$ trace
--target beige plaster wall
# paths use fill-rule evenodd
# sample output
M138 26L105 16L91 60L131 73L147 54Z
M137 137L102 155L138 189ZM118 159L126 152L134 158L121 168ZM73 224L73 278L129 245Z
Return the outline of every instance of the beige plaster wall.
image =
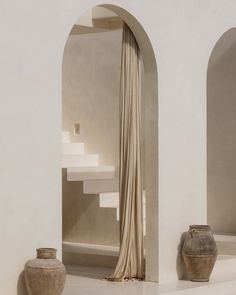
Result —
M79 136L73 138L74 141L78 141L85 142L86 153L98 153L100 157L100 164L105 164L114 165L118 170L119 136L119 90L121 58L121 48L122 30L108 32L73 35L69 36L66 44L63 62L63 129L73 132L74 123L80 123L81 132ZM103 245L119 245L119 224L116 218L116 209L104 208L99 207L99 195L83 195L83 182L67 182L65 176L63 179L63 240L76 242L100 244Z
M60 55L61 47L60 19L61 11L57 1L7 1L2 0L0 4L0 79L1 83L0 110L0 180L0 221L1 243L0 259L1 263L0 278L0 295L26 295L25 282L23 271L26 261L36 256L36 248L43 247L54 247L58 249L58 258L61 259L61 221L62 215L61 206L62 202L61 193L61 100Z
M236 141L236 29L232 29L224 34L215 47L212 53L209 63L207 86L207 149L208 167L207 174L208 180L207 184L208 192L208 222L212 227L215 232L224 233L236 233Z

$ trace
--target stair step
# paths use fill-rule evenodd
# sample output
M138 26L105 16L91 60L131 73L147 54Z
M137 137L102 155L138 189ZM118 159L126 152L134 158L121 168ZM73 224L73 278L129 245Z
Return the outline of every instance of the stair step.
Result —
M236 255L236 236L232 235L214 235L215 240L216 240L218 251L219 254L226 255Z
M104 192L106 193L101 193L99 194L100 202L100 207L109 208L118 208L119 206L119 192ZM143 205L145 209L146 203L146 193L147 192L143 191ZM146 217L146 214L144 214L144 217Z
M113 179L101 179L91 180L87 180L83 182L83 190L84 194L96 194L110 192L117 192L119 189L119 179L117 178Z
M98 164L99 158L97 154L87 154L75 155L65 154L67 155L62 155L62 166L63 168L76 167L90 167L97 166Z
M63 131L62 134L62 139L61 137L62 143L69 143L71 139L70 136L70 132L66 131Z
M96 244L80 243L71 242L63 241L63 252L69 253L86 254L98 255L111 256L118 256L119 254L119 247L115 246L100 245Z
M117 192L111 192L107 193L100 193L99 196L99 203L100 207L105 208L118 208L119 206L119 193Z
M85 180L104 179L110 179L114 178L115 174L115 167L113 166L94 166L92 167L71 167L67 169L67 180L70 181L81 181Z
M99 204L101 208L115 208L116 210L116 216L117 222L119 219L119 192L110 192L108 193L103 193L99 194Z
M100 193L99 196L99 204L101 208L116 208L117 210L117 222L119 219L119 192L107 192L103 193ZM143 228L144 236L146 236L146 192L144 189L142 194L143 200Z
M80 154L84 154L84 143L82 143L78 142L74 143L67 142L65 143L66 142L62 143L62 154L74 154L72 155Z

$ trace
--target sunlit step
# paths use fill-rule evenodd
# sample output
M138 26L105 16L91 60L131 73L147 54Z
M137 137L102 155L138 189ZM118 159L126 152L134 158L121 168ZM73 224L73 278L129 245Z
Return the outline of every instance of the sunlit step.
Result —
M99 204L101 208L114 208L116 209L116 213L117 221L119 221L120 210L119 207L119 192L108 192L106 193L100 193L99 196ZM146 192L144 189L142 193L143 211L143 231L145 237L146 235Z
M99 157L97 154L89 154L73 155L67 154L69 155L62 155L62 168L77 167L91 167L96 166L98 165Z
M218 251L219 254L226 255L236 255L236 236L232 235L222 235L216 234L218 235L214 235L215 240L216 240Z
M119 207L119 192L107 192L105 193L101 193L99 194L100 202L100 207L109 207L114 208ZM146 200L145 191L143 191L143 205L146 205Z
M107 193L100 193L99 196L99 203L100 207L107 208L118 208L119 206L119 193L117 192L111 192Z
M67 180L70 181L81 181L85 180L104 179L110 179L114 178L115 174L115 167L113 166L95 166L93 167L71 167L67 169Z
M61 139L62 143L69 143L71 140L70 136L70 132L67 131L63 131L61 136L63 137Z
M110 192L108 193L103 193L99 194L99 204L101 208L115 208L116 210L116 216L117 222L119 219L119 192Z
M111 256L118 256L119 254L119 247L115 246L100 245L96 244L80 243L70 242L64 241L63 244L63 252L67 253L86 254L98 255Z
M119 206L119 192L106 192L104 193L100 193L99 196L99 203L100 207L107 208L118 208ZM145 219L146 219L146 195L144 190L142 195L143 199L143 204L144 210L143 214Z
M117 192L119 189L119 179L117 178L113 179L101 179L91 180L87 180L83 182L83 190L84 194L94 194L110 192Z
M79 143L81 142L72 143L68 142L66 143L62 143L62 154L74 154L72 155L80 154L84 154L84 143Z

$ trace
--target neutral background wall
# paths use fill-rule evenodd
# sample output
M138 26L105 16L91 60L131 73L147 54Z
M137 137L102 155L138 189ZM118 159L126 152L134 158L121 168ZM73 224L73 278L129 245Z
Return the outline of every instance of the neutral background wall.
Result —
M99 153L99 163L102 165L110 165L115 166L117 177L118 175L119 131L119 91L121 60L122 30L113 30L115 31L74 35L70 35L66 44L63 60L63 94L62 101L63 131L70 131L73 136L74 123L80 123L80 135L71 137L73 141L84 142L86 153ZM118 228L119 224L116 218L116 209L99 208L99 195L87 195L83 194L83 182L67 182L65 176L63 179L63 240L67 241L105 245L119 245L119 232Z
M236 233L236 176L236 29L232 29L223 35L216 45L213 51L209 62L207 86L207 118L208 122L207 129L207 142L208 148L207 152L208 166L208 222L212 227L215 232L222 233Z
M0 260L4 266L0 273L0 293L6 295L16 294L18 277L26 260L34 255L34 249L42 245L47 246L51 245L60 248L61 234L61 204L60 147L61 115L60 106L61 96L60 91L61 67L64 45L72 26L78 17L91 6L103 3L98 0L66 0L58 4L57 0L47 1L25 0L24 2L3 0L0 4L0 64L1 92L0 125L1 143L0 147L1 177L0 195L1 199L0 213L1 235L2 241L1 245ZM236 24L236 4L234 0L157 0L143 1L112 0L108 2L123 7L139 20L151 40L158 63L159 79L159 219L159 272L160 282L177 280L176 262L178 242L182 233L190 223L206 223L206 75L208 59L216 42L224 32Z
M74 123L80 123L80 135L73 139L85 143L86 153L98 153L100 156L100 164L113 165L117 167L118 163L119 131L119 87L121 59L121 46L122 30L115 31L75 35L71 35L67 41L63 61L63 130L70 131L73 135Z
M0 221L1 235L0 258L2 267L0 273L0 294L9 295L19 294L24 295L24 279L21 273L27 260L36 257L35 249L39 247L56 247L59 251L58 255L60 259L61 245L61 171L60 164L61 160L60 151L61 129L61 79L60 70L61 34L58 29L61 23L60 10L57 1L23 1L4 1L0 2L0 78L1 84L0 111L0 132L1 136L0 145Z

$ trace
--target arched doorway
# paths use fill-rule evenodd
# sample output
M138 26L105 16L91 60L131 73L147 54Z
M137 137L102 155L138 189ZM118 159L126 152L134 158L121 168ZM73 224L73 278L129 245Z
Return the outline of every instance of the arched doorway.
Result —
M222 235L236 235L236 217L235 213L236 207L236 138L236 29L234 28L227 31L217 42L212 52L209 60L207 76L207 182L208 204L208 222L212 227L214 233Z
M64 257L70 263L79 257L78 263L83 262L90 264L88 254L93 254L93 259L97 264L104 263L104 255L108 266L113 266L116 256L118 241L118 223L116 219L117 210L111 211L112 206L118 209L114 202L116 190L110 186L117 186L117 157L118 153L119 75L121 40L121 25L124 20L133 32L139 44L142 54L143 66L142 70L143 74L142 114L143 128L143 163L144 189L146 197L146 226L147 230L145 240L146 262L146 280L158 281L158 182L158 178L157 115L158 110L157 89L157 70L155 58L149 38L140 24L135 18L122 8L111 5L102 5L86 12L72 29L66 44L63 61L63 124L65 147L68 142L68 131L73 134L71 141L78 144L82 141L87 148L86 155L91 161L90 168L84 171L73 170L68 165L74 156L68 156L63 175L63 225ZM103 166L99 171L92 166ZM100 160L98 164L97 154L99 154ZM92 171L93 177L87 176ZM103 258L99 257L103 251ZM98 173L100 178L96 179ZM112 200L112 204L107 205Z

